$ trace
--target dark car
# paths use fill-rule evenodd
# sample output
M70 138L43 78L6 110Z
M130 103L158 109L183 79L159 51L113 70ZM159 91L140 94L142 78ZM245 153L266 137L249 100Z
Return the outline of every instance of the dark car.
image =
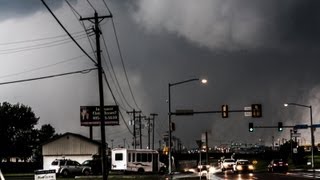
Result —
M282 172L286 173L288 170L288 163L284 161L281 159L273 159L268 166L268 171L271 172Z
M87 160L82 163L82 165L91 167L92 174L102 174L102 167L101 160L99 159L93 159L91 160Z
M233 171L235 173L243 173L247 172L248 173L252 173L254 171L254 167L252 163L249 161L244 159L240 159L238 160L237 160L233 166L232 172Z

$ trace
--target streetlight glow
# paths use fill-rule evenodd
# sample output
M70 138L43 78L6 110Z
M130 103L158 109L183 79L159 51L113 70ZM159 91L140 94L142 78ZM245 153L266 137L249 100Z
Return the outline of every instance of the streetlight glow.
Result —
M208 82L207 79L201 79L201 83L204 84L206 84Z
M284 106L287 107L288 105L289 104L285 103Z

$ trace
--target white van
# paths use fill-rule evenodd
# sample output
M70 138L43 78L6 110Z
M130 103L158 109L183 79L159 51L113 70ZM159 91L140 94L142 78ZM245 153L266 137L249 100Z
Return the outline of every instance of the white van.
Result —
M117 148L111 150L111 170L123 171L140 172L138 173L151 172L156 172L163 173L167 170L165 164L159 161L159 155L158 151L154 150L146 149L133 149Z

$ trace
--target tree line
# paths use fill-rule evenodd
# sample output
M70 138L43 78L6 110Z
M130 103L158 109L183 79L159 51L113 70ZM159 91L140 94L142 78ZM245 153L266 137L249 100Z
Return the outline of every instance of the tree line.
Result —
M1 145L0 152L0 160L3 161L10 162L11 157L17 158L23 161L41 161L42 159L41 146L43 143L56 136L59 135L55 133L55 129L49 124L43 124L39 130L34 127L37 125L40 118L35 115L31 107L18 103L13 105L8 102L4 102L0 104L0 141Z

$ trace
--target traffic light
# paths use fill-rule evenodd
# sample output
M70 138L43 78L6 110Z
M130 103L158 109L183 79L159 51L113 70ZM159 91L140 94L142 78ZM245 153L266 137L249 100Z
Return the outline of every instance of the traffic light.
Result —
M249 132L253 132L254 130L253 123L249 123Z
M278 130L279 132L283 131L283 123L282 122L278 122Z
M175 128L175 123L173 122L171 122L171 131L175 131L176 127Z
M223 105L221 106L222 118L228 118L228 105Z
M251 105L252 117L253 117L257 118L262 117L262 105L260 104L253 104Z

